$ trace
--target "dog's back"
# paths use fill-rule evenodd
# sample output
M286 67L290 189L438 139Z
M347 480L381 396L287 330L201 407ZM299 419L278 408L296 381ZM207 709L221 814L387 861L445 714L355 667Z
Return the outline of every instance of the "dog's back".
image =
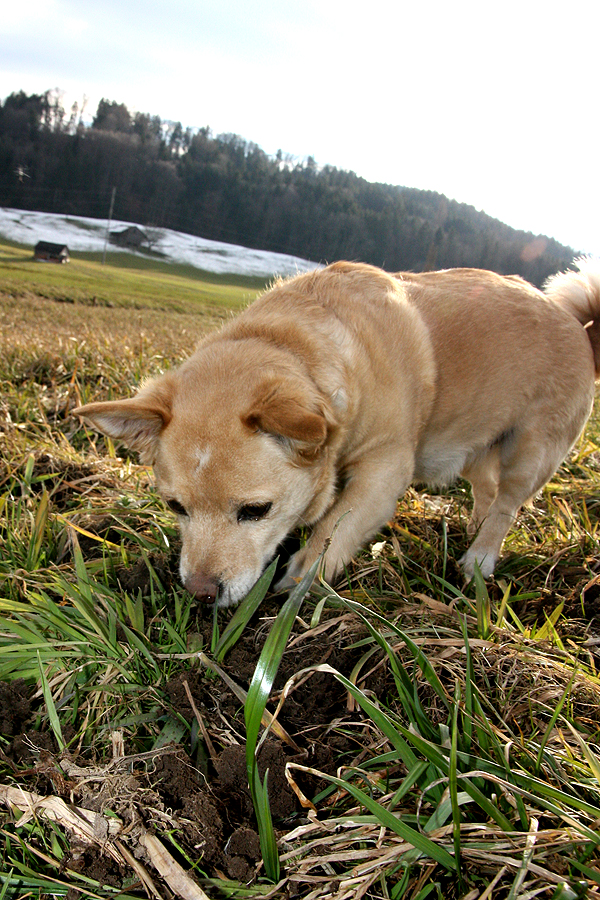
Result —
M397 276L426 324L433 347L437 370L435 397L431 416L422 436L416 476L426 481L447 482L459 473L457 469L498 441L501 436L515 431L536 410L542 411L546 403L549 420L554 416L558 400L563 420L573 420L573 441L588 414L593 389L594 367L590 343L579 322L560 305L518 277L506 277L480 270L457 269L433 273L401 274Z

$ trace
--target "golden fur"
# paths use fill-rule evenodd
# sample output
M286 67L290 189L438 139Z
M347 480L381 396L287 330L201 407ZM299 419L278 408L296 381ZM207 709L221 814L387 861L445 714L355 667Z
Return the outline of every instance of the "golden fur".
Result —
M577 271L554 276L543 293L517 277L503 277L487 271L460 269L432 273L391 275L362 264L341 263L279 283L218 332L205 338L184 365L145 385L133 399L87 405L74 411L100 430L139 451L143 461L154 465L159 490L179 516L182 534L181 577L188 589L204 600L233 605L245 595L290 531L303 522L313 528L307 544L289 562L286 585L303 574L332 539L325 560L326 577L334 578L355 553L394 513L397 499L412 481L445 484L461 474L471 482L475 503L469 531L476 536L462 561L466 577L472 576L476 561L486 577L492 574L504 538L519 509L548 481L577 438L590 412L600 360L600 267L581 259Z

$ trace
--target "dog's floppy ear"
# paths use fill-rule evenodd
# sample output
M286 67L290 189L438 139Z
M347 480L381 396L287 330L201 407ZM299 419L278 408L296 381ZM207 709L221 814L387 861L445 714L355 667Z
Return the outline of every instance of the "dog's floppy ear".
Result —
M74 409L73 414L85 418L96 429L114 439L122 441L128 447L139 452L143 463L151 463L154 457L156 444L160 434L171 418L170 400L166 391L157 391L150 389L131 399L117 401L95 402Z
M260 431L287 439L296 451L305 458L314 457L325 444L334 421L325 401L317 395L291 379L273 379L263 383L257 391L255 400L249 412L242 416L243 423L253 431Z

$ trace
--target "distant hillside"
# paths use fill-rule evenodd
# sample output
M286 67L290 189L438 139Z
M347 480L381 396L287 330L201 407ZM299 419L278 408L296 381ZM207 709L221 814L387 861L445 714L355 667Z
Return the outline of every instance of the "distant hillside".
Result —
M217 274L251 277L268 280L275 276L288 276L314 269L316 265L300 258L274 252L251 249L230 243L213 241L167 229L155 229L138 248L126 244L106 243L107 219L101 219L0 207L0 236L18 244L33 246L40 240L67 245L70 252L103 253L106 246L111 253L135 253L150 260L191 266L202 271ZM111 227L117 234L131 227L126 223L112 218Z
M518 231L478 211L434 192L368 182L354 174L330 166L318 167L312 158L299 162L280 153L270 158L260 147L233 134L213 136L208 128L195 131L148 114L131 114L125 105L102 99L91 125L85 126L76 106L67 115L56 92L28 96L22 92L10 95L0 106L0 206L106 219L114 196L113 217L149 227L167 228L201 237L326 262L344 258L374 263L391 271L467 266L488 268L503 273L518 273L537 284L572 260L574 251L549 238Z

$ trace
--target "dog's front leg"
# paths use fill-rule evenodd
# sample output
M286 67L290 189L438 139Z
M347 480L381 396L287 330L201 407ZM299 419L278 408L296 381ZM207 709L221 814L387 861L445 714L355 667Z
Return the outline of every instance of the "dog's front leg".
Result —
M397 498L402 495L412 480L414 457L412 452L402 452L395 448L385 451L380 448L364 456L348 470L348 479L343 489L325 515L315 525L306 546L291 558L285 575L277 587L284 588L290 587L312 566L327 545L323 573L326 580L333 581L350 561L358 549L394 516Z

